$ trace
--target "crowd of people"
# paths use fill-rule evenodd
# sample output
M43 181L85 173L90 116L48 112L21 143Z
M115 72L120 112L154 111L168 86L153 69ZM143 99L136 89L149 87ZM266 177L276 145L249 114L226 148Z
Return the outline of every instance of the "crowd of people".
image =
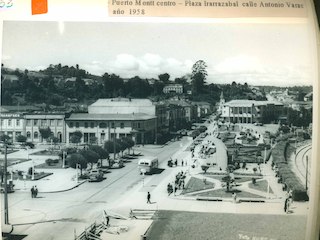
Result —
M177 190L181 190L185 189L185 184L186 172L185 172L182 171L177 174L176 173L174 184L168 183L167 188L168 195L172 194L174 191L174 194Z

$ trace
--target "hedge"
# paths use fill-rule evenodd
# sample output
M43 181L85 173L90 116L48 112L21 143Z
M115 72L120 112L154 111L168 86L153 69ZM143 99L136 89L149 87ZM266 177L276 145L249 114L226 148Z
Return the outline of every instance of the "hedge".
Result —
M273 162L278 168L278 176L287 187L287 189L288 189L292 190L293 194L293 200L296 201L308 201L309 199L307 192L302 184L295 174L290 168L290 167L287 163L286 153L287 153L289 143L287 142L289 141L281 141L273 148L272 152Z

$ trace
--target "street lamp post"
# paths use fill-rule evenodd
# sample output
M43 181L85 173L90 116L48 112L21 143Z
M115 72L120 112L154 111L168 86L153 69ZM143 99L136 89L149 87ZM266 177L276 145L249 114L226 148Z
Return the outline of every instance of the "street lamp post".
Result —
M65 168L65 151L62 151L62 168Z
M34 180L34 172L35 170L34 161L32 158L32 180Z
M4 210L5 224L9 224L9 216L8 199L8 194L7 177L7 146L5 143L5 151L4 168Z

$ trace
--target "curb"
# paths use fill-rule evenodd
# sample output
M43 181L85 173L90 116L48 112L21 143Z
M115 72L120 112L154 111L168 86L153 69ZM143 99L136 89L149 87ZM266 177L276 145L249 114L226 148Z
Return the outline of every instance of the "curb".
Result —
M85 183L86 182L88 181L86 180L84 181L83 181L72 187L67 189L61 190L52 191L48 192L38 192L41 193L56 193L69 191L76 188L81 185Z
M86 182L88 181L86 180L84 181L83 181L72 187L67 189L59 190L51 191L47 192L43 192L43 191L37 193L56 193L69 191L76 188ZM24 191L21 189L14 189L17 191ZM27 190L28 189L24 190L27 191Z

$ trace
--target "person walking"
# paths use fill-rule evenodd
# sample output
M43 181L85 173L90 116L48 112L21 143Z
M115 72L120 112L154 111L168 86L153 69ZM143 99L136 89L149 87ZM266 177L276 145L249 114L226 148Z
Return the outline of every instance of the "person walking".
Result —
M37 198L38 191L37 186L35 186L34 191L34 198Z
M147 194L147 203L150 204L151 204L150 198L151 200L151 195L149 191Z
M34 187L35 186L32 186L31 191L31 197L34 198L34 195L35 191L33 190L35 190Z
M106 226L109 226L109 222L110 220L109 216L106 216Z
M284 204L284 212L287 213L287 206L288 198L286 198Z

